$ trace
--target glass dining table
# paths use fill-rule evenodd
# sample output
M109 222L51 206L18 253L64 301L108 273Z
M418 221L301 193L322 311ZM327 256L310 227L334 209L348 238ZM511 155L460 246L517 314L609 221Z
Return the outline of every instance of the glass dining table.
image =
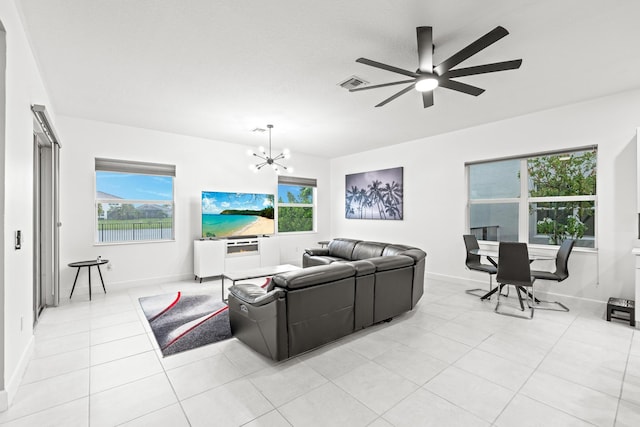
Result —
M499 268L498 262L499 256L499 252L497 247L494 249L489 249L483 248L470 250L469 253L476 255L482 256L486 257L489 262L496 267ZM538 260L553 260L557 257L555 254L549 254L533 253L529 250L529 259L531 263ZM485 294L480 297L481 300L485 300L490 298L500 288L500 284ZM529 291L523 288L525 292L529 293ZM536 298L536 302L540 302ZM521 307L522 305L522 301L520 301Z

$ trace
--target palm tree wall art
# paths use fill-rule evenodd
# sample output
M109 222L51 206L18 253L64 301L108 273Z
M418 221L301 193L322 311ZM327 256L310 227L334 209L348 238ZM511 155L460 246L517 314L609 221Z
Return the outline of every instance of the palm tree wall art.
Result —
M345 219L368 219L403 220L403 167L387 169L346 175L345 184Z

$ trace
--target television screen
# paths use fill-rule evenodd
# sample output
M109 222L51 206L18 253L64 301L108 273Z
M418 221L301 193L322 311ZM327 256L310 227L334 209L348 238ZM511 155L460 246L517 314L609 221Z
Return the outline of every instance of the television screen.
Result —
M274 234L275 230L274 211L274 196L270 194L215 192L203 191L201 200L202 212L202 238L251 236L255 235Z

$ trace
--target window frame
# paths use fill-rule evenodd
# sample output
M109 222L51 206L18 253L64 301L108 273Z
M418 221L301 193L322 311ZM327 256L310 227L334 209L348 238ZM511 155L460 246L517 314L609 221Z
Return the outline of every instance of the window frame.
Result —
M590 145L559 150L542 152L470 162L465 162L467 204L466 209L466 230L470 232L471 228L471 206L484 204L513 203L518 203L518 241L542 248L554 247L559 245L536 243L530 243L529 215L529 206L533 203L576 202L593 202L595 217L593 235L593 247L579 247L585 250L598 250L598 223L597 172L596 176L596 190L594 195L529 197L529 185L528 160L532 158L592 151L596 152L596 172L598 160L598 145ZM470 167L474 165L498 162L507 160L518 160L520 164L520 196L515 198L471 199L471 178ZM477 239L485 243L496 245L499 241Z
M304 178L278 175L276 203L277 208L276 221L276 233L285 235L317 233L317 180L310 178ZM281 207L302 208L312 208L312 230L290 231L279 231L280 209ZM312 203L292 203L284 202L280 203L280 185L307 187L312 187Z
M95 246L131 244L159 243L164 242L175 242L176 238L175 203L175 188L176 166L174 165L125 160L99 158L95 158L94 177L94 206L93 213L94 217L93 238ZM128 204L132 205L141 204L171 205L171 234L170 238L152 239L128 240L115 240L99 241L99 225L98 206L101 204ZM151 200L98 198L97 177L98 172L104 172L128 174L132 175L159 176L171 178L171 200Z

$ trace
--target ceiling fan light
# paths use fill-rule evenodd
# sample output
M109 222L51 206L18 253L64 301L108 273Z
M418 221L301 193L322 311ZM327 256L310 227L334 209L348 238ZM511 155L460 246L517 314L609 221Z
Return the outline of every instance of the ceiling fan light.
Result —
M415 89L420 92L425 92L434 90L439 84L438 79L434 77L430 76L429 77L425 77L418 80L415 85Z

